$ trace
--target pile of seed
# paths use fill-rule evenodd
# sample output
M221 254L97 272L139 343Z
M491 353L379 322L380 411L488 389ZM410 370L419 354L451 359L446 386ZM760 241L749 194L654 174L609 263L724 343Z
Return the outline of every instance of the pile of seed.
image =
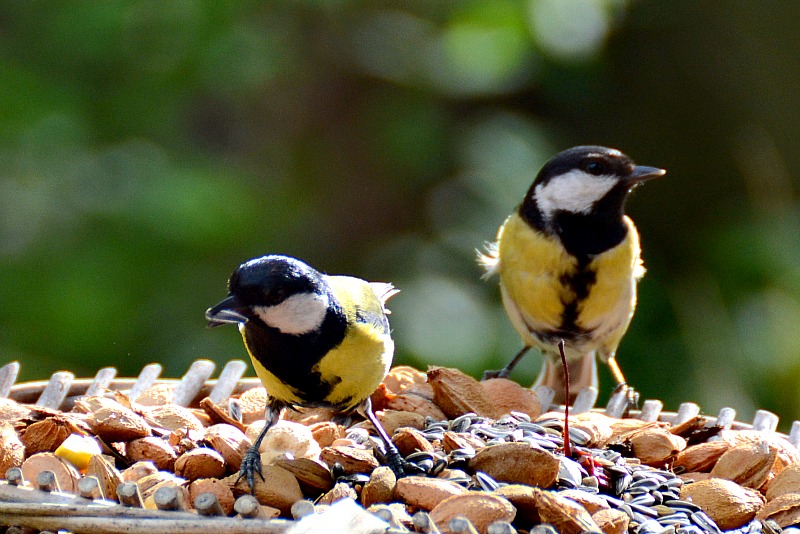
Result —
M182 508L206 513L196 505L199 496L211 494L219 514L309 520L323 516L342 503L355 503L373 513L390 532L477 532L496 534L519 532L611 533L800 532L790 526L800 524L800 451L778 434L718 427L700 415L676 425L634 418L612 418L596 411L569 416L570 455L565 457L563 412L542 410L537 394L506 379L479 382L454 369L435 368L426 373L407 367L394 367L372 399L377 415L407 463L408 476L399 479L383 463L383 446L363 421L345 428L332 412L321 409L288 411L262 444L263 480L256 478L255 495L261 509L244 514L234 505L249 489L237 476L243 455L261 429L266 392L257 386L216 404L206 399L189 408L173 404L172 387L159 383L132 400L119 392L80 398L70 411L49 410L0 398L0 473L14 473L13 485L37 484L43 473L53 473L52 488L150 509L162 508L157 497L166 488Z

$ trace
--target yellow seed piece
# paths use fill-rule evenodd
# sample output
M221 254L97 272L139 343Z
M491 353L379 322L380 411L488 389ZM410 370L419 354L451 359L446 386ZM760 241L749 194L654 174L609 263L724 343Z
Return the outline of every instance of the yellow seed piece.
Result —
M81 436L77 434L71 434L55 451L56 455L68 461L82 471L86 469L92 456L101 454L101 449L95 440L87 436Z

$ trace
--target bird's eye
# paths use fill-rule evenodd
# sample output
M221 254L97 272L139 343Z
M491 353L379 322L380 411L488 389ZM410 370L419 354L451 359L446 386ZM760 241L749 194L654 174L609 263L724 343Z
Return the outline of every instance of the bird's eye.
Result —
M606 165L602 162L597 160L590 160L584 164L584 170L589 173L594 175L598 175L607 174L607 169Z

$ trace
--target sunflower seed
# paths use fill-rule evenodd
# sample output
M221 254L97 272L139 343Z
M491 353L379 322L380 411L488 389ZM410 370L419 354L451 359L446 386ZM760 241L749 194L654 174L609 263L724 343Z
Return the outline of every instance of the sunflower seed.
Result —
M690 517L693 523L698 526L702 530L707 532L711 532L717 534L721 534L721 530L717 526L713 520L706 514L700 510L700 512L691 513Z
M702 510L700 507L690 502L682 500L665 500L663 504L671 508L680 510L684 510L688 512L693 513L701 512Z
M475 477L481 488L485 491L490 492L494 491L498 489L499 485L493 478L485 473L480 471L476 471Z

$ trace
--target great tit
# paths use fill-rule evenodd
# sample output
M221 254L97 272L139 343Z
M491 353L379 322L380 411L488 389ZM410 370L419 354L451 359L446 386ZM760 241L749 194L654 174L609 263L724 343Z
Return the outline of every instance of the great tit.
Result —
M635 308L637 283L644 273L640 252L639 236L632 220L624 214L624 205L629 192L640 183L665 175L664 169L635 165L629 157L617 150L598 146L577 146L559 153L543 166L517 210L508 217L498 231L497 238L479 258L488 275L499 274L501 294L506 312L525 345L502 371L486 371L484 377L506 376L531 347L538 347L546 357L535 385L549 386L556 391L556 401L564 402L564 378L558 343L564 339L572 393L587 385L597 387L596 357L608 365L619 388L626 388L626 381L615 359L617 348L630 323Z
M229 296L205 313L210 327L228 323L237 324L257 374L266 389L268 397L265 413L266 425L241 463L240 478L246 478L252 491L255 472L261 476L260 445L268 430L278 421L283 408L301 406L327 406L345 414L356 411L370 420L385 443L387 461L398 476L403 476L402 459L372 411L370 397L388 372L392 361L394 346L387 317L386 301L398 292L391 284L368 282L354 277L325 275L297 259L281 255L268 255L245 262L234 271L228 282Z

